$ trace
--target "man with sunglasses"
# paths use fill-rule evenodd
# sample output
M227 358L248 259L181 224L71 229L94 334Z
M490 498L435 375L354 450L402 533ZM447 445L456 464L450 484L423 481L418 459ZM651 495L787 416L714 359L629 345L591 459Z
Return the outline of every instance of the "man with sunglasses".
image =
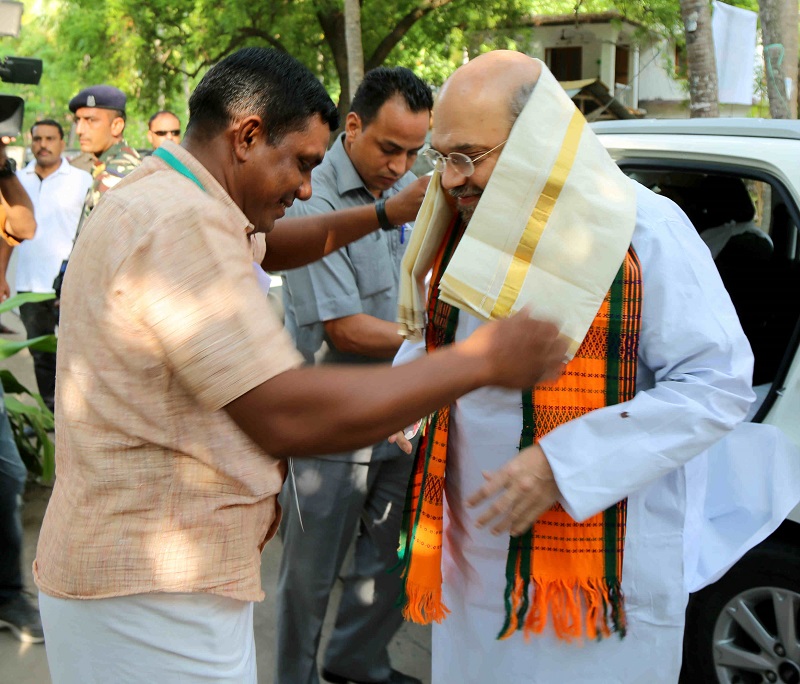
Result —
M715 472L707 450L742 421L753 396L750 386L753 358L734 309L702 240L678 206L633 182L620 171L546 66L518 52L498 51L482 55L458 69L438 94L429 157L436 167L403 264L399 316L407 338L395 361L396 365L441 349L523 306L555 322L570 341L564 375L556 381L519 392L493 388L474 391L431 415L421 438L401 538L405 617L433 625L433 684L519 681L573 684L678 682L688 587L706 572L693 555L710 524L702 516L705 486ZM724 563L736 561L732 537L747 539L752 530L718 531L708 538L725 539ZM735 436L720 446L732 450Z
M181 126L178 117L173 113L167 110L163 110L156 113L149 119L147 137L151 145L154 150L161 146L164 140L170 140L176 144L180 144L181 138Z

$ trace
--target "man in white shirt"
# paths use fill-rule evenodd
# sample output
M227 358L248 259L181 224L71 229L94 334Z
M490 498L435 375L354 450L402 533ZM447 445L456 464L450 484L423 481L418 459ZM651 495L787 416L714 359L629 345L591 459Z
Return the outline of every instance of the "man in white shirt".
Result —
M436 413L422 438L401 546L406 615L417 622L433 621L432 674L433 684L523 681L538 684L676 684L679 675L690 563L703 503L700 477L718 480L727 473L711 469L702 453L741 421L753 396L749 386L754 358L708 251L685 215L671 202L624 177L545 65L520 53L501 51L486 53L459 68L439 92L428 156L437 164L408 249L403 276L410 315L400 306L402 320L425 325L421 342L405 341L396 364L466 337L485 324L472 303L500 311L524 292L537 315L548 310L566 331L585 300L609 293L600 307L594 299L587 333L569 337L581 343L559 380L521 393L491 387L469 393ZM425 318L411 296L419 292L429 297ZM602 257L611 268L611 280L598 278ZM420 280L432 270L429 287Z
M53 293L52 284L62 262L70 254L86 194L92 183L92 175L70 165L62 155L65 145L62 126L54 120L46 119L35 123L31 129L31 149L35 159L16 174L33 203L38 229L34 237L20 244L16 273L16 291L21 292ZM22 304L20 314L28 339L54 333L58 318L54 300ZM54 408L55 372L55 353L33 351L32 355L39 393L50 409ZM8 294L9 288L5 275L13 248L4 242L0 246L0 290Z

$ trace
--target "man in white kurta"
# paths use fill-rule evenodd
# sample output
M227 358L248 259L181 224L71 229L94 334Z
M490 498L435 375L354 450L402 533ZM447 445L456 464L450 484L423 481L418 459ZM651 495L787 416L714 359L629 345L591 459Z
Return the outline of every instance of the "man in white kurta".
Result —
M684 581L684 558L688 503L703 495L705 458L685 465L741 422L753 397L750 386L753 358L733 308L707 249L684 214L670 201L628 180L634 188L635 212L631 242L642 267L642 304L636 394L632 400L597 410L559 426L538 442L554 479L554 497L575 520L581 521L627 497L627 524L622 575L627 615L627 634L600 640L562 641L555 636L549 623L543 633L526 639L520 631L502 641L496 640L504 621L505 568L509 545L508 524L498 535L491 532L498 518L476 524L485 509L468 506L468 499L487 485L485 473L500 473L525 455L519 449L522 420L520 393L489 387L464 396L451 406L445 492L442 573L443 602L451 613L433 630L433 682L439 684L454 682L619 683L675 683L678 678L687 594ZM443 157L429 192L436 192L437 183L455 199L460 216L468 222L480 209L479 202L502 150L475 161L472 174L464 175L449 155L462 152L473 160L509 138L513 115L507 112L518 88L538 78L542 64L516 53L497 52L484 55L458 70L444 88L436 107L432 145ZM462 307L455 338L461 341L485 321ZM517 507L525 496L510 477L497 487ZM397 364L424 352L424 342L406 341L397 358ZM544 508L554 502L542 494ZM507 230L502 221L493 230Z

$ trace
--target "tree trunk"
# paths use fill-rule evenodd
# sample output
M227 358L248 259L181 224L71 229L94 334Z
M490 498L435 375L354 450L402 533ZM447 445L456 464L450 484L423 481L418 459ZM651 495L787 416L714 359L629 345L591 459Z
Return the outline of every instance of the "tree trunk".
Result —
M759 15L761 23L768 97L771 118L778 119L797 118L798 39L797 33L798 19L798 6L796 0L759 0Z
M798 24L800 20L800 13L797 0L786 0L786 27L794 27L786 32L786 38L785 42L786 52L784 62L787 73L786 74L791 80L790 94L788 98L790 105L791 118L797 118L798 114L797 101L797 94L799 85L798 80Z
M681 13L685 31L690 92L690 117L719 117L717 75L711 24L711 14L707 0L680 0Z
M349 70L348 66L347 47L345 36L345 20L343 12L337 10L328 12L318 11L317 18L323 30L324 38L331 51L340 85L340 95L338 105L340 120L340 128L344 123L344 119L349 110L350 100Z
M455 0L420 0L419 4L411 9L406 15L402 16L383 38L369 57L365 61L362 54L361 77L354 81L349 77L348 52L345 35L345 14L340 8L332 9L335 5L317 9L316 16L323 31L324 39L332 52L341 87L341 93L338 108L342 121L349 110L351 96L363 76L363 72L382 65L391 51L406 35L415 24L429 14L451 4Z
M364 76L364 61L361 28L361 13L360 0L344 0L345 28L345 37L347 53L348 75L348 95L351 102L357 88Z

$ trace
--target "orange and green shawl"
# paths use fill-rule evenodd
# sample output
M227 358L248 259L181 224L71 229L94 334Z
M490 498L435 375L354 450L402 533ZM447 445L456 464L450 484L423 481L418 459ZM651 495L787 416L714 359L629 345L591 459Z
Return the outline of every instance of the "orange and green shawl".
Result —
M583 636L593 639L609 636L613 630L625 636L624 598L620 586L626 526L626 499L579 524L557 503L523 535L510 538L506 569L505 622L497 638L505 638L522 629L526 635L542 633L550 616L557 637L567 640ZM641 307L641 280L639 260L631 247L579 350L560 379L522 392L523 418L520 450L533 444L552 429L595 409L626 401L634 396ZM418 448L407 498L399 551L404 579L403 613L407 619L421 623L442 620L448 611L441 598L441 560L443 529L443 501L448 440L449 406L430 416ZM426 349L430 350L454 342L459 310L438 300L438 282L464 230L457 218L450 226L435 261L429 294Z

